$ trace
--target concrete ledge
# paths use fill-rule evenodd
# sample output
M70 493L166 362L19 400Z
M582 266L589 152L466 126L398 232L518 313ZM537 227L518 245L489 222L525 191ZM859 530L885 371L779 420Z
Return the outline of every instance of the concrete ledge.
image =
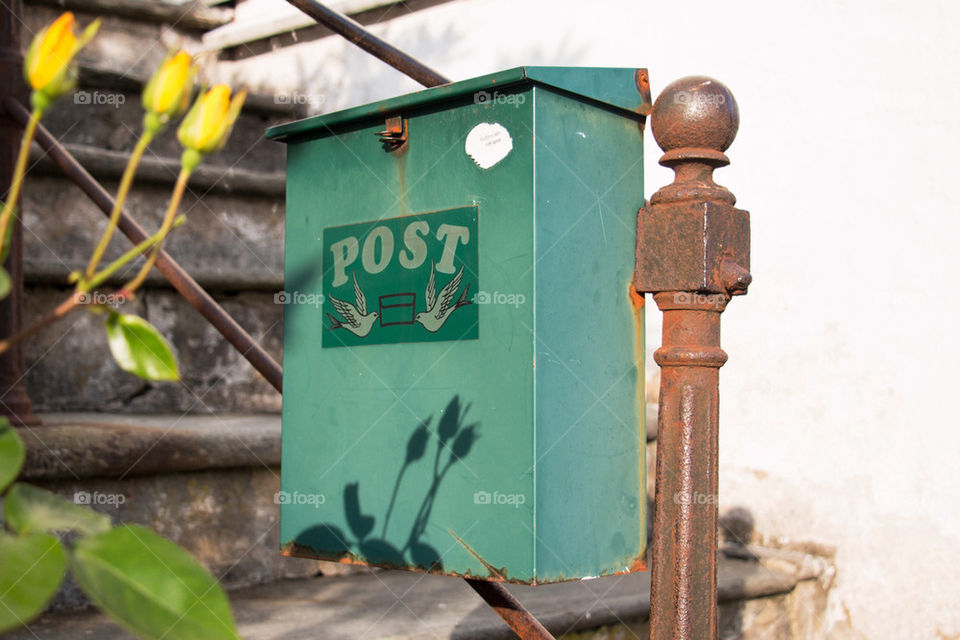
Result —
M287 580L230 594L241 635L250 640L269 640L385 638L447 638L461 640L515 638L510 630L461 579L381 570L353 576ZM649 613L649 573L533 587L508 587L556 636L614 626L627 629L646 620ZM719 596L725 615L745 617L745 601L789 594L799 582L795 576L769 568L762 563L721 558L719 570ZM48 616L9 637L19 640L38 637L50 640L84 637L115 640L131 638L97 612L89 612L64 616Z
M19 432L27 446L27 457L21 478L28 481L71 480L86 478L111 478L213 469L278 467L280 463L280 415L233 416L119 415L83 413L42 414L43 426L19 428Z
M204 269L191 266L188 273L206 290L212 294L223 292L268 292L272 295L283 290L284 284L282 275L275 276L266 270L256 271L228 271L216 268ZM68 277L72 271L85 269L87 260L65 258L60 260L30 258L24 257L24 282L28 285L46 285L64 292L68 291ZM152 270L145 280L145 288L154 289L173 290L173 286L156 270ZM127 282L130 277L125 272L107 278L102 287L121 286ZM648 440L655 439L655 432L652 438L648 430Z

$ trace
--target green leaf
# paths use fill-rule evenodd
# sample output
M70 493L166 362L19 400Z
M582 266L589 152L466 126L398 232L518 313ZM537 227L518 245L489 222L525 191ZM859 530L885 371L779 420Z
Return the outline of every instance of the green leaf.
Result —
M0 533L0 633L22 626L41 613L57 591L65 573L66 561L63 549L56 537L46 534L33 534L26 536L12 536Z
M114 620L141 637L158 640L214 640L239 638L226 596L213 576L184 550L172 542L145 528L134 525L122 525L105 533L80 539L75 546L72 561L73 576L86 595Z
M17 533L24 534L39 531L47 532L73 530L85 535L101 533L110 529L111 523L109 517L80 506L43 489L25 483L15 483L4 500L4 517L8 527Z
M12 284L10 277L7 271L2 267L0 267L0 299L6 298L9 294L11 290Z
M25 448L22 441L16 431L10 424L8 418L0 418L0 493L19 475L25 458Z
M111 352L115 360L122 369L148 380L179 380L179 372L176 360L167 341L149 322L135 315L111 312L106 321L106 329Z

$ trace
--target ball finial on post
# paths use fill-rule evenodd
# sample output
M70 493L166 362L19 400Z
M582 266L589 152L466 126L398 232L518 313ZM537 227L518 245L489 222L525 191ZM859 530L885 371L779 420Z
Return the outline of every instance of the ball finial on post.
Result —
M687 200L710 200L735 204L735 197L727 189L714 183L712 177L712 169L730 164L724 152L733 143L739 126L739 112L737 104L730 90L720 82L705 76L689 76L670 83L659 95L653 107L651 122L653 134L658 144L665 152L659 163L674 169L676 175L674 183L663 188L651 197L651 204Z

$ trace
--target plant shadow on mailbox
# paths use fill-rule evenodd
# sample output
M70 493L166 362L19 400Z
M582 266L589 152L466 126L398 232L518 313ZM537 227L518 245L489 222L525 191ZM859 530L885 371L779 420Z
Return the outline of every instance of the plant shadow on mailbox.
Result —
M318 524L301 531L296 537L294 546L299 547L311 555L318 554L326 558L338 560L351 560L398 568L416 568L428 571L443 571L442 554L421 539L427 528L440 485L451 468L468 456L478 438L479 423L464 425L471 404L461 407L460 395L455 395L445 408L434 432L430 427L433 417L429 417L418 425L407 441L404 461L398 472L389 503L376 536L377 518L362 511L359 482L348 483L343 489L343 505L350 536L336 525L325 523ZM410 531L402 547L389 541L387 533L401 484L407 471L412 465L430 463L425 458L432 442L435 442L432 466L432 479L424 494Z

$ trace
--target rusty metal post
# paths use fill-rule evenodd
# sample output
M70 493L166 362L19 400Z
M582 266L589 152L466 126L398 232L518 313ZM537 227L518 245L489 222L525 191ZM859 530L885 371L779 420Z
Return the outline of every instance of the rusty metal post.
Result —
M739 127L739 112L733 96L724 85L707 77L685 77L667 86L654 104L651 123L655 139L665 152L659 163L675 170L674 182L655 193L638 215L635 285L638 292L652 294L663 315L662 345L653 356L662 369L660 395L651 584L651 640L712 640L717 635L717 533L719 369L728 357L720 347L720 317L732 295L744 294L751 280L749 269L749 213L734 207L735 196L712 181L713 170L730 163L725 154Z
M22 4L20 0L10 0L0 6L0 102L9 96L25 102L27 95L22 73L21 39L22 17ZM39 424L40 420L34 415L29 397L23 384L24 361L22 345L16 344L0 357L0 416L8 417L14 425ZM4 266L11 278L11 290L9 296L0 302L0 336L9 336L19 331L22 325L23 303L22 237L22 224L19 217L13 221L10 252ZM22 132L21 127L4 110L0 115L0 193L5 197L11 181Z

